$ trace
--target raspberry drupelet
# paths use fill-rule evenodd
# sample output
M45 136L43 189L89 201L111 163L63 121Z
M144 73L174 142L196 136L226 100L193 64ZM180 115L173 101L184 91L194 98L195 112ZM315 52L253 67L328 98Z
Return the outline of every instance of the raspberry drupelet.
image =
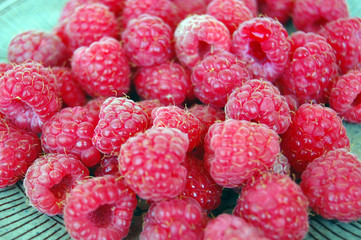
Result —
M99 176L111 175L115 175L120 177L120 174L118 164L118 156L114 155L112 156L104 156L96 166L94 172L94 176L98 177Z

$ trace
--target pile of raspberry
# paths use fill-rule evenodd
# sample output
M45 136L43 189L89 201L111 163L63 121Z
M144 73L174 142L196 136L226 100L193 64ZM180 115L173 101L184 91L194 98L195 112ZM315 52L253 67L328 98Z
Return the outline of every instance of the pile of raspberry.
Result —
M361 161L350 149L350 141L342 121L361 123L361 19L349 15L346 0L315 1L309 0L212 0L69 0L63 8L57 25L49 32L29 30L14 37L8 48L8 62L0 64L0 189L22 181L31 206L48 215L63 215L66 230L73 239L125 239L134 226L133 211L141 204L145 210L139 239L218 239L304 239L308 233L310 214L345 222L361 220ZM292 23L297 31L288 34L285 26ZM230 207L228 197L238 198Z

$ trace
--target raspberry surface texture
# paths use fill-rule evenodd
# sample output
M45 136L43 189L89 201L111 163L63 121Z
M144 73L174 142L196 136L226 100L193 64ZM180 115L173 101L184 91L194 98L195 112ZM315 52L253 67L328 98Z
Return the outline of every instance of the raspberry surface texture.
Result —
M157 99L154 99L150 100L143 100L136 102L143 107L144 111L147 115L149 119L148 129L149 128L153 125L153 120L151 118L151 113L155 107L156 108L158 107L165 106Z
M272 0L258 0L258 7L260 11L260 13L266 16L273 18L277 20L283 24L286 24L292 14L295 0L280 0L276 1Z
M178 8L178 13L181 19L183 19L190 15L197 14L205 14L206 12L207 4L205 0L172 0L172 1Z
M98 112L99 114L102 105L108 97L95 97L97 98L93 98L88 101L84 106L86 108L90 110L94 110Z
M0 77L7 71L12 69L14 64L12 64L7 62L4 62L0 63Z
M94 171L94 175L98 177L108 175L115 175L119 177L120 177L120 174L118 164L118 156L104 156L97 165Z

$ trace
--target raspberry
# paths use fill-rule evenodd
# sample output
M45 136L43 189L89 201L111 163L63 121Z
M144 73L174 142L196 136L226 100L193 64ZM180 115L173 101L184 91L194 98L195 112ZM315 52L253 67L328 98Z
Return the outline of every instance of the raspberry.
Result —
M238 56L240 60L245 62L255 78L261 78L273 82L282 74L289 62L289 58L288 56L290 49L290 44L288 40L288 34L285 28L278 21L268 17L257 17L244 22L240 24L235 32L234 31L232 42L232 52Z
M178 8L179 15L181 19L183 19L190 15L197 14L205 14L206 12L207 4L205 0L172 0L172 1Z
M256 16L247 8L247 7L243 1L237 0L213 0L207 7L207 14L211 15L226 25L231 35L237 28L239 24Z
M306 197L302 192L301 188L288 176L283 174L265 173L264 175L257 178L253 181L249 181L243 189L236 206L234 210L234 215L243 217L247 222L259 228L268 239L300 240L304 238L307 233L309 225L308 218L308 202Z
M260 13L266 16L273 18L277 20L283 24L286 24L290 17L292 13L294 5L294 0L280 0L276 1L272 0L258 0L258 6L260 10Z
M283 96L285 97L287 104L288 102L289 107L291 111L296 111L298 109L299 105L300 105L298 100L296 96L292 94L287 94Z
M336 20L332 21L326 24L318 33L324 36L335 51L337 60L342 72L345 73L350 70L357 69L361 69L361 18L343 18Z
M254 16L258 16L258 0L241 0L245 5L251 12Z
M273 165L280 151L279 138L276 132L272 130L263 124L258 124L243 120L235 120L231 119L220 123L215 123L210 127L205 139L205 161L206 167L217 184L227 188L232 188L240 186L248 179L263 171L270 169Z
M188 198L183 200L179 199L175 199L152 204L147 213L143 225L143 230L140 235L140 240L164 239L181 240L181 239L194 240L203 239L203 228L205 227L207 219L203 212L198 202L191 198Z
M7 63L3 62L5 63L0 63L0 78L4 73L5 75L5 72L12 69L15 64Z
M94 175L98 177L98 176L113 175L120 177L120 175L118 165L118 156L104 156L97 165L94 172Z
M88 94L93 97L104 96L104 97L117 96L122 96L128 92L130 85L130 68L121 46L119 42L112 38L106 37L98 41L93 43L88 47L81 47L75 51L71 63L71 65L75 78L86 92Z
M153 122L151 118L151 113L153 109L158 107L165 106L157 99L154 99L150 100L143 100L136 102L139 104L144 108L144 111L147 115L149 119L149 123L148 128L152 126Z
M173 104L179 106L184 103L188 95L193 91L191 82L190 77L188 73L180 64L172 62L167 62L159 65L154 66L145 68L140 68L137 72L135 76L134 81L135 88L138 94L141 98L146 100L155 99L159 100L163 105L168 105Z
M252 74L248 70L243 62L233 54L226 52L221 52L216 54L205 57L201 62L194 66L191 77L192 84L194 85L194 93L199 100L203 103L218 108L223 108L227 101L227 96L231 93L233 89L239 86L242 86L244 82L252 78Z
M98 98L94 98L88 101L84 106L86 108L90 110L93 110L98 112L99 114L101 107L101 106L105 101L108 97L96 97Z
M24 184L25 192L30 201L31 205L38 209L41 212L50 216L60 214L62 214L65 203L66 195L80 182L86 179L89 175L89 171L75 155L55 154L49 154L38 158L29 168L25 175Z
M320 30L327 22L341 18L345 18L349 17L349 13L347 4L347 0L331 0L325 1L303 0L295 0L294 4L293 15L293 22L297 30L301 30L307 32L316 32Z
M86 96L84 92L77 82L75 80L71 69L66 67L53 67L51 69L57 79L60 91L60 96L63 101L68 107L83 106L86 102Z
M0 185L0 189L14 184L19 180L23 178L28 168L33 162L41 153L41 145L40 140L37 135L29 131L26 131L15 126L13 123L1 116L0 121Z
M336 219L343 222L348 222L357 220L361 218L361 163L357 156L346 149L342 149L331 150L325 154L317 158L311 163L307 167L303 173L300 185L304 193L308 198L310 203L310 207L318 214L327 219Z
M66 229L72 238L77 240L84 239L122 239L126 237L129 231L133 212L137 205L137 201L136 196L132 190L121 180L115 176L106 176L102 177L95 177L75 187L68 196L64 210L64 221Z
M334 51L325 38L317 34L298 31L292 34L290 38L291 46L291 61L281 78L282 88L285 93L294 94L300 103L303 103L313 101L317 103L324 103L328 101L329 96L331 89L339 74L339 69Z
M250 240L248 239L257 240L267 240L268 238L263 237L261 233L255 227L248 223L243 219L234 215L223 213L208 222L204 231L204 240L227 240L231 239L238 240Z
M79 107L70 107L64 108L45 123L42 129L41 141L43 150L47 153L53 153L72 154L79 158L88 167L93 166L99 162L101 158L101 154L92 143L91 139L94 133L94 130L98 122L98 115L96 111L86 109L86 108L77 106Z
M312 104L306 103L301 105L297 111L292 115L292 123L286 132L282 135L281 148L284 154L287 158L295 171L300 174L304 171L308 164L321 155L330 150L344 147L349 149L350 143L345 128L342 124L342 120L333 109L317 104Z
M248 81L242 86L236 89L231 93L225 106L225 114L228 119L247 120L265 124L279 134L284 133L291 123L291 114L288 103L286 101L285 97L281 96L279 91L271 82L254 79Z
M339 115L346 121L356 123L361 123L361 104L360 100L361 100L360 96L361 90L361 70L352 70L347 73L339 77L336 83L331 91L331 95L329 101L331 106L336 112L340 113Z
M139 197L147 200L158 201L173 198L179 195L185 186L187 171L181 164L185 161L186 154L188 147L188 139L186 135L178 129L170 128L154 128L146 130L144 133L140 133L130 138L122 145L118 159L120 172L129 186L136 192Z
M209 15L191 15L181 21L176 28L174 35L176 55L181 63L183 65L190 68L194 67L203 58L206 53L221 50L229 51L231 42L229 31L225 25L214 17Z
M172 46L173 32L169 25L164 22L161 18L147 14L143 14L131 20L128 23L121 36L124 49L126 55L134 66L143 67L160 64L170 59L172 55Z
M153 119L153 128L162 127L176 128L185 133L186 133L189 139L189 144L188 151L192 150L198 145L200 141L201 127L201 123L192 113L188 111L175 106L166 106L160 107L154 109L151 114L151 118Z
M40 133L43 123L50 119L51 116L61 108L61 102L59 98L59 94L56 77L52 74L51 70L44 67L41 64L33 62L26 62L26 63L14 66L11 70L6 71L0 78L0 111L6 115L6 117L14 122L16 126L23 129L30 130L36 133Z

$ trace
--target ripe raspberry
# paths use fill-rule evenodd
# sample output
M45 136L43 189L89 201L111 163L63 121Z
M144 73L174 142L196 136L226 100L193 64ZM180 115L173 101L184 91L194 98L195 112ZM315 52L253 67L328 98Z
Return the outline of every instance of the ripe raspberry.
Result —
M38 158L29 168L25 175L24 184L25 192L30 201L31 205L38 209L41 212L50 216L60 214L62 214L67 194L80 182L86 179L89 175L89 171L78 158L73 155L57 154L49 154Z
M258 12L258 0L242 0L242 1L245 5L252 13L254 16L258 16L259 15Z
M104 156L97 165L95 169L94 174L96 177L101 176L110 175L114 175L120 177L120 174L118 166L118 156Z
M0 63L0 77L5 74L5 72L12 69L15 64L4 62L2 63Z
M361 69L361 18L343 18L328 23L318 32L327 39L328 42L336 52L336 57L339 65L343 73L345 73L350 70L357 69Z
M285 28L278 21L268 17L257 17L241 23L233 35L232 44L232 51L239 57L240 61L244 61L254 76L254 78L261 78L273 82L282 74L289 62L289 58L290 44L288 40L288 34Z
M306 197L302 192L301 188L288 176L283 174L265 173L264 175L257 178L253 181L249 181L242 191L241 195L234 210L234 214L243 218L249 223L260 229L267 238L271 239L300 240L304 238L308 231L309 224L308 219L308 202Z
M176 28L174 35L176 55L181 63L183 65L190 68L194 67L197 63L201 61L207 52L214 52L220 50L229 51L231 42L229 31L225 25L214 17L209 15L191 15L181 21Z
M201 123L192 113L188 111L175 106L166 106L160 107L154 109L151 114L151 118L153 119L153 128L162 127L176 128L185 133L186 133L189 139L189 144L188 151L192 150L198 145L200 141L201 127Z
M307 32L316 32L320 30L327 22L341 18L345 18L349 17L349 13L347 4L347 0L331 0L325 1L303 0L295 0L294 4L293 13L293 22L297 30L301 30Z
M185 161L186 154L189 142L186 134L177 129L171 128L153 128L147 130L143 133L140 133L130 138L122 145L118 159L120 172L129 186L134 190L139 197L147 200L158 201L173 198L179 195L185 186L187 171L181 164Z
M331 150L325 154L317 158L311 163L307 167L303 173L300 185L304 193L308 198L310 203L310 207L318 214L327 219L336 219L345 222L355 221L361 218L361 163L357 156L346 149L342 149Z
M88 101L84 106L86 108L90 110L93 110L98 112L99 114L101 107L101 106L105 101L108 97L96 97L98 98L94 98Z
M220 21L225 24L229 31L231 35L232 35L239 25L241 23L255 17L255 16L247 7L243 1L237 0L213 0L207 7L207 14L211 15Z
M270 0L258 0L258 6L260 10L260 13L268 17L274 18L283 24L286 24L290 17L292 13L294 5L294 0L276 0L278 1Z
M6 117L14 122L16 126L23 129L30 130L36 133L40 133L43 123L50 119L51 116L61 108L61 102L59 98L58 84L55 76L50 69L45 68L41 64L33 62L25 62L27 63L16 65L10 70L6 71L4 75L0 78L0 111L6 115Z
M158 99L155 99L151 100L143 100L136 102L143 107L144 111L147 115L149 119L149 123L148 127L151 127L153 123L151 117L151 113L153 109L159 107L164 106Z
M26 131L17 127L11 122L2 117L0 119L0 185L0 189L11 185L15 184L18 180L23 178L28 168L33 162L41 153L41 145L40 140L37 135L29 131Z
M331 91L331 95L329 101L332 108L346 121L356 123L361 123L361 104L360 100L361 100L360 96L361 90L361 70L352 70L347 73L339 77L336 83Z
M93 166L99 162L101 158L101 154L92 143L91 139L93 136L95 127L96 127L99 119L96 111L86 109L86 108L77 106L79 107L70 107L64 108L45 123L42 129L41 141L43 150L47 153L53 153L72 154L79 158L87 167Z
M233 54L226 52L222 52L205 57L201 62L194 66L191 78L192 83L194 87L194 93L201 102L212 107L221 108L226 104L228 95L237 87L242 86L244 82L252 78L252 74L248 70L243 62Z
M188 198L183 200L179 199L175 199L152 204L147 213L143 225L143 230L140 235L140 240L164 239L181 240L181 239L194 240L203 239L203 229L206 225L207 218L202 211L201 207L197 201L191 198Z
M207 4L205 0L172 0L172 1L178 8L178 13L181 19L183 19L190 15L197 14L205 14L206 12Z
M316 104L310 104L306 103L301 105L297 111L292 115L292 123L286 132L282 135L281 148L284 154L287 158L295 171L300 174L304 171L308 164L321 155L330 150L344 147L349 149L350 143L346 131L341 119L333 109Z
M188 95L193 91L191 82L190 77L188 73L180 64L172 62L167 62L161 64L150 67L142 68L138 69L134 79L135 88L138 94L141 98L146 100L155 99L159 100L163 105L168 105L173 104L179 106L184 103Z
M84 92L77 82L75 80L71 69L66 67L53 67L51 69L57 79L60 91L60 96L66 106L70 107L81 106L85 105L86 101L86 96Z
M137 205L137 201L136 196L132 190L121 180L117 176L95 177L90 179L84 183L76 186L69 195L64 210L64 221L66 229L72 238L77 240L84 239L122 239L126 237L129 231L133 212Z
M231 119L220 123L215 123L210 127L205 139L205 165L210 174L217 183L223 187L232 188L240 186L248 179L263 171L270 169L273 165L280 151L279 138L276 132L272 130L263 124L258 124L243 120L235 120Z
M231 240L229 239L238 240L250 240L248 239L257 240L268 240L268 238L262 236L262 233L259 232L257 228L248 223L242 218L238 217L234 215L224 213L219 215L214 219L210 220L207 224L206 228L204 230L204 240Z
M99 117L99 121L94 131L94 134L92 140L97 149L103 153L110 155L118 155L122 145L129 138L138 132L142 132L147 129L149 120L148 117L141 106L132 100L124 98L109 97L103 104L100 110Z
M75 51L71 63L71 65L75 78L86 92L88 94L93 97L102 96L106 97L115 96L122 96L128 92L130 85L130 70L129 65L122 48L119 42L112 38L106 37L98 41L93 43L88 47L81 47Z
M291 114L288 103L286 101L285 97L282 96L277 88L271 82L254 79L248 81L242 86L236 89L231 93L225 106L225 114L228 119L246 120L265 124L279 134L284 133L291 123Z

